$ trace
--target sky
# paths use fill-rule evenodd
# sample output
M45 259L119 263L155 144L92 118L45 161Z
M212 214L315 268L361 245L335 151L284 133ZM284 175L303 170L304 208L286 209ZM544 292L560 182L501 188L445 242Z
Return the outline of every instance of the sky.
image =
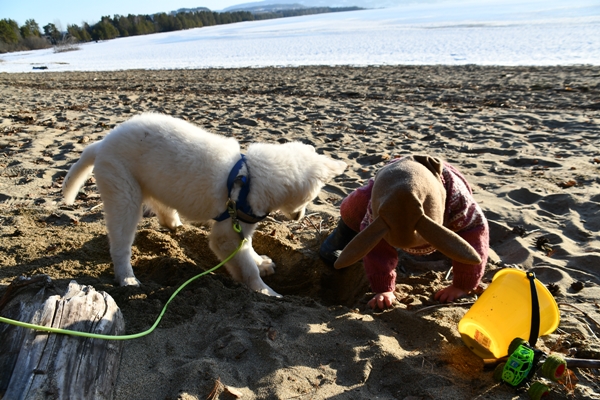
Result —
M183 8L206 7L214 11L218 11L233 5L245 3L245 0L173 0L169 1L159 0L100 0L96 1L74 0L0 0L0 19L11 19L16 21L20 27L29 19L34 19L41 28L49 23L60 24L65 31L68 24L81 26L84 21L90 24L98 22L102 16L126 15L131 14L152 14L160 12L168 12Z
M128 37L82 44L77 51L59 52L49 49L0 54L0 72L103 71L133 69L241 68L248 67L316 65L430 65L435 64L458 65L470 64L485 65L564 65L583 64L600 65L600 5L597 0L572 0L567 3L563 0L449 0L438 4L414 3L402 7L326 14L221 25L179 31Z

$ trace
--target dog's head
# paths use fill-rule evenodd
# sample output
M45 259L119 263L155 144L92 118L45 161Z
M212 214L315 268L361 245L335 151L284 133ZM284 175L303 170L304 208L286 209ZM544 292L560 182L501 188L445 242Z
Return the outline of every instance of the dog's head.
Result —
M345 162L333 159L327 156L318 154L312 146L297 142L292 142L283 144L269 144L259 143L249 146L247 156L252 182L252 188L248 198L253 210L258 214L280 210L288 219L299 220L304 217L307 205L313 201L325 184L343 172L347 166Z

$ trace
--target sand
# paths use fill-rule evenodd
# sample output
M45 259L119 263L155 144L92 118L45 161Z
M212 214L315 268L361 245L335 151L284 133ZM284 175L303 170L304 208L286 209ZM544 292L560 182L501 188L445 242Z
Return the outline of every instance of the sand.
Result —
M398 269L397 307L382 313L368 309L369 287L360 264L335 272L317 257L318 246L335 225L341 199L364 182L390 158L411 153L426 153L444 158L459 168L472 184L475 196L490 221L492 253L481 288L485 290L495 272L508 266L534 272L560 303L560 328L538 341L540 349L586 358L600 357L600 66L547 67L403 66L362 68L328 67L67 73L0 74L0 297L14 277L48 274L59 288L73 280L110 293L122 310L128 334L145 330L153 323L165 301L182 282L219 262L208 250L205 225L187 224L175 233L160 229L155 218L147 217L140 224L133 252L133 263L141 288L115 288L100 198L92 177L74 206L67 207L61 202L61 180L87 143L102 139L113 126L143 111L161 112L184 118L208 130L239 139L243 147L253 141L280 142L299 140L314 145L317 151L348 162L348 170L325 187L310 209L308 218L299 223L285 222L277 212L258 226L254 246L277 262L277 273L264 281L285 297L279 299L253 293L220 270L194 282L175 299L155 333L125 343L114 399L475 399L526 399L524 392L493 381L491 370L463 344L456 326L475 298L470 296L452 306L438 306L432 294L446 284L449 261L440 256L412 258L402 254ZM551 399L600 399L598 370L573 369L569 382L555 385Z

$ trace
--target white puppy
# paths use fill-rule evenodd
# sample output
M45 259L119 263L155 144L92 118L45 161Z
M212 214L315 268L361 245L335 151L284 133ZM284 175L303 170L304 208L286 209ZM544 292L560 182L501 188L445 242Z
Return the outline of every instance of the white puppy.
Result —
M249 146L243 158L237 140L207 132L185 121L160 114L141 114L118 126L102 140L88 146L83 152L80 159L71 167L63 183L63 193L67 204L73 203L79 190L93 171L104 205L105 217L116 279L120 285L139 285L131 266L131 248L144 203L155 212L161 225L173 230L181 225L179 214L190 221L206 221L221 219L213 224L209 240L210 248L222 261L238 247L242 235L248 242L225 266L234 279L261 293L280 296L264 283L260 277L274 273L274 264L270 258L257 254L252 247L251 239L256 223L273 211L279 210L288 218L298 220L304 217L305 209L327 182L344 171L347 164L316 153L313 147L297 142L278 144L255 143ZM228 201L230 206L236 204L233 220L227 210ZM236 232L232 227L238 217L242 233Z

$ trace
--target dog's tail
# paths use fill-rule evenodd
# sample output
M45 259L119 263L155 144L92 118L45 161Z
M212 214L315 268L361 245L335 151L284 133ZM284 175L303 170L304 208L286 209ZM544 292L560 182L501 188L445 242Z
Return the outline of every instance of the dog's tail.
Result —
M90 176L93 170L98 145L102 142L96 142L86 147L78 161L72 165L63 182L62 190L65 201L68 205L73 204L79 190Z

